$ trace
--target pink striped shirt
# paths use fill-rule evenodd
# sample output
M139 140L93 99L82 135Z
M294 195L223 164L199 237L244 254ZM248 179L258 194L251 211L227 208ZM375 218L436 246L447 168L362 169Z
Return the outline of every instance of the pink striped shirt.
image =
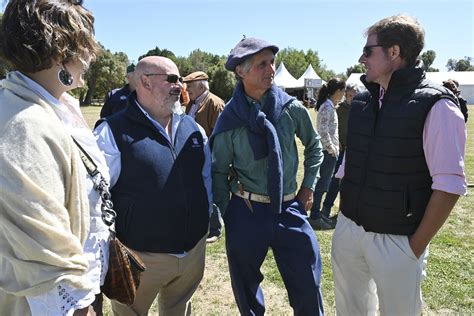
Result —
M423 146L428 168L433 181L432 189L459 195L464 195L467 191L467 185L464 170L465 154L465 150L467 135L464 118L459 108L451 101L447 99L441 99L434 104L426 119L423 132ZM345 157L335 176L338 178L343 178L344 174ZM383 92L381 90L379 103L382 107Z

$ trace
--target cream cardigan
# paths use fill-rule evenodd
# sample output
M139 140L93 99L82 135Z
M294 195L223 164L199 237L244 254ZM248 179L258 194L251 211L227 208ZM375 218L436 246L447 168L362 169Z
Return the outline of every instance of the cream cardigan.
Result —
M86 172L74 143L51 107L35 93L14 73L9 73L6 79L0 81L0 304L1 310L6 311L13 315L25 315L30 313L25 296L35 296L47 292L60 281L66 281L81 289L92 289L92 284L84 275L88 264L83 252L83 245L89 230L89 204L85 185Z

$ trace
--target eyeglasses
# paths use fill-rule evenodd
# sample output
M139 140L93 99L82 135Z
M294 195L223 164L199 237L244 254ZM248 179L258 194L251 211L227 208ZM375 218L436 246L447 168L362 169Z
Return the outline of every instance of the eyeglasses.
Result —
M175 74L165 74L152 73L148 74L143 74L146 76L167 76L166 81L170 83L176 84L179 80L180 83L183 83L183 77L181 77Z
M368 58L371 56L372 52L372 48L377 47L384 47L381 45L368 45L363 47L363 57Z

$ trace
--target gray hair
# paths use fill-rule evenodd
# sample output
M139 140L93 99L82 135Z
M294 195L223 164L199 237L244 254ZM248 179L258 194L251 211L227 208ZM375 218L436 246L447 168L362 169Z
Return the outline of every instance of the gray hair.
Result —
M252 55L252 56L246 59L240 64L236 66L236 68L237 70L237 67L240 67L244 73L248 73L250 70L253 63L253 60L255 55ZM234 73L237 80L240 81L242 78L238 75L236 69L235 71L234 69Z
M201 82L202 86L206 88L206 90L209 90L209 82L206 80L201 80Z

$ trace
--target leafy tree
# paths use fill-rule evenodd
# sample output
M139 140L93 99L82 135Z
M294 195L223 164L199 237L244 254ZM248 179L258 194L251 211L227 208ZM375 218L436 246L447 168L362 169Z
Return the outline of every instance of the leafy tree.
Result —
M220 56L216 55L196 49L190 53L186 60L187 60L186 64L182 65L178 65L179 70L182 75L187 75L190 73L197 71L202 71L209 74L209 70L213 65L217 65L220 60Z
M75 93L78 95L82 105L87 105L91 104L93 98L96 99L101 99L105 96L107 92L115 88L119 88L125 84L125 78L126 68L129 63L127 55L122 52L113 53L107 49L103 49L102 53L97 58L91 65L85 77L87 84L86 88L79 89Z
M305 54L303 50L299 50L292 48L287 48L280 50L276 58L275 65L277 69L282 61L285 65L285 66L290 73L297 79L302 75L308 66L308 62L306 58Z
M359 63L359 64L354 65L348 68L347 68L346 72L346 76L348 77L353 73L365 73L367 69L366 69L365 65Z
M174 62L176 63L177 62L177 58L175 54L171 51L167 49L161 49L156 46L154 49L148 51L146 54L139 57L138 60L140 60L145 57L150 56L161 56L166 57L170 59Z
M471 65L471 61L474 58L466 56L464 59L457 60L453 59L449 59L446 65L449 71L474 71L474 65Z
M227 71L224 67L227 58L225 56L221 56L216 64L212 65L208 70L209 79L210 83L210 89L213 93L217 95L227 102L231 98L236 82L235 75L231 72Z
M423 66L426 71L430 66L431 66L434 61L436 57L436 53L432 50L429 50L421 54L420 58L423 62Z
M426 71L433 72L437 72L440 70L432 67L431 66L436 58L436 54L435 51L431 50L425 51L427 52L422 53L420 57L423 62L423 69Z
M335 76L335 72L331 70L327 70L326 66L322 62L318 55L318 53L310 49L306 53L302 50L298 50L293 48L285 48L280 51L277 56L275 64L278 69L281 62L284 62L285 66L290 73L297 79L306 71L307 67L311 64L316 73L323 79L327 81L327 79Z
M448 59L446 66L449 72L450 71L454 71L456 62L458 61L454 59Z

